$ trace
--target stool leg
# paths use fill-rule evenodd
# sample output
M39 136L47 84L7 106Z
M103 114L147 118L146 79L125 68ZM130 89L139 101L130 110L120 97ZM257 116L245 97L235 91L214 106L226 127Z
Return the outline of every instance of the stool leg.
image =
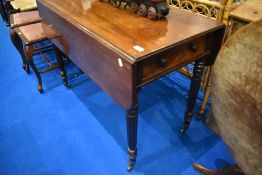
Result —
M2 17L4 21L7 21L7 16L4 5L3 4L1 0L0 5L0 9Z
M20 54L22 59L23 64L22 66L25 71L29 74L30 72L30 70L28 62L27 62L23 48L23 44L17 33L16 33L14 29L12 29L11 28L10 33L11 40L14 45Z
M33 56L32 54L34 49L33 45L29 45L25 47L25 54L28 62L32 68L34 72L37 77L38 81L38 91L41 93L43 93L42 82L41 76L36 67L33 60Z
M64 63L61 51L54 45L53 46L55 53L57 61L58 66L60 70L60 74L64 83L65 87L69 88L70 86L68 82L67 76L66 72L64 68Z

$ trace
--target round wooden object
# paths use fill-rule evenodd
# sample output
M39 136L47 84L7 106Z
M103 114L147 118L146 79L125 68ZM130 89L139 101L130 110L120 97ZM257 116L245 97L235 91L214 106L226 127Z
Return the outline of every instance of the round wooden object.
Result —
M220 133L225 142L229 147L237 163L244 172L248 175L262 175L262 20L250 24L240 30L231 37L225 44L218 55L217 62L215 63L212 81L213 87L211 95L212 96L214 116Z
M241 21L247 22L251 22L256 21L262 19L262 4L261 0L247 0L242 4L240 5L230 12L229 17L232 18L237 19Z

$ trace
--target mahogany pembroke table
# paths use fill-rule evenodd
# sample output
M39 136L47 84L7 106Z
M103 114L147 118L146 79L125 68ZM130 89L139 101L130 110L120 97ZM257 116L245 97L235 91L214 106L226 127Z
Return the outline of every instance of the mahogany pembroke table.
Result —
M38 0L38 6L41 17L56 28L63 36L56 39L52 39L52 43L54 44L79 67L126 111L126 119L128 146L128 155L129 159L128 170L131 170L136 161L137 151L138 99L139 89L147 84L190 63L195 62L187 107L185 114L184 125L180 132L185 132L188 128L193 115L193 111L198 93L205 65L213 65L221 45L225 28L224 24L217 24L216 20L212 20L178 9L170 9L169 15L165 18L154 21L137 15L123 8L116 8L108 3L95 0L61 0L57 1L51 0Z

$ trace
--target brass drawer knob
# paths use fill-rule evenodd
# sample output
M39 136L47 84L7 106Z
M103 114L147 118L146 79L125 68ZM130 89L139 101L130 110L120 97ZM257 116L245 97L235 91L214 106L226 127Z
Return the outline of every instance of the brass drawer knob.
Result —
M191 43L188 47L188 48L191 52L196 53L198 49L198 48L195 44Z
M168 59L169 58L164 57L159 59L158 59L156 63L157 65L161 67L165 67L167 65Z

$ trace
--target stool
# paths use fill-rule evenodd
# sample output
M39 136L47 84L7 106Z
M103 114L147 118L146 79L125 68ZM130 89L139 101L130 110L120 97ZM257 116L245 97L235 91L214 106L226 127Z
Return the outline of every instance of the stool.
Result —
M29 12L24 12L13 14L10 15L10 34L11 40L14 45L20 54L22 59L23 64L22 66L25 71L29 74L29 66L26 60L25 55L23 49L23 44L21 40L13 28L35 23L42 21L42 20L39 15L38 11L31 11Z
M64 69L64 65L61 51L54 45L45 46L38 48L35 47L35 44L46 40L56 38L62 35L58 32L50 25L49 25L45 22L39 22L41 23L37 23L19 27L14 28L14 30L25 45L24 49L25 57L27 61L33 70L38 80L38 90L41 94L43 92L42 83L42 81L40 73L44 73L54 69L59 68L60 69L60 73L65 86L69 87L65 70ZM33 56L38 55L40 54L43 57L46 62L51 66L39 72L35 65L33 60ZM46 52L52 51L54 49L57 62L57 65L55 66L42 54Z

